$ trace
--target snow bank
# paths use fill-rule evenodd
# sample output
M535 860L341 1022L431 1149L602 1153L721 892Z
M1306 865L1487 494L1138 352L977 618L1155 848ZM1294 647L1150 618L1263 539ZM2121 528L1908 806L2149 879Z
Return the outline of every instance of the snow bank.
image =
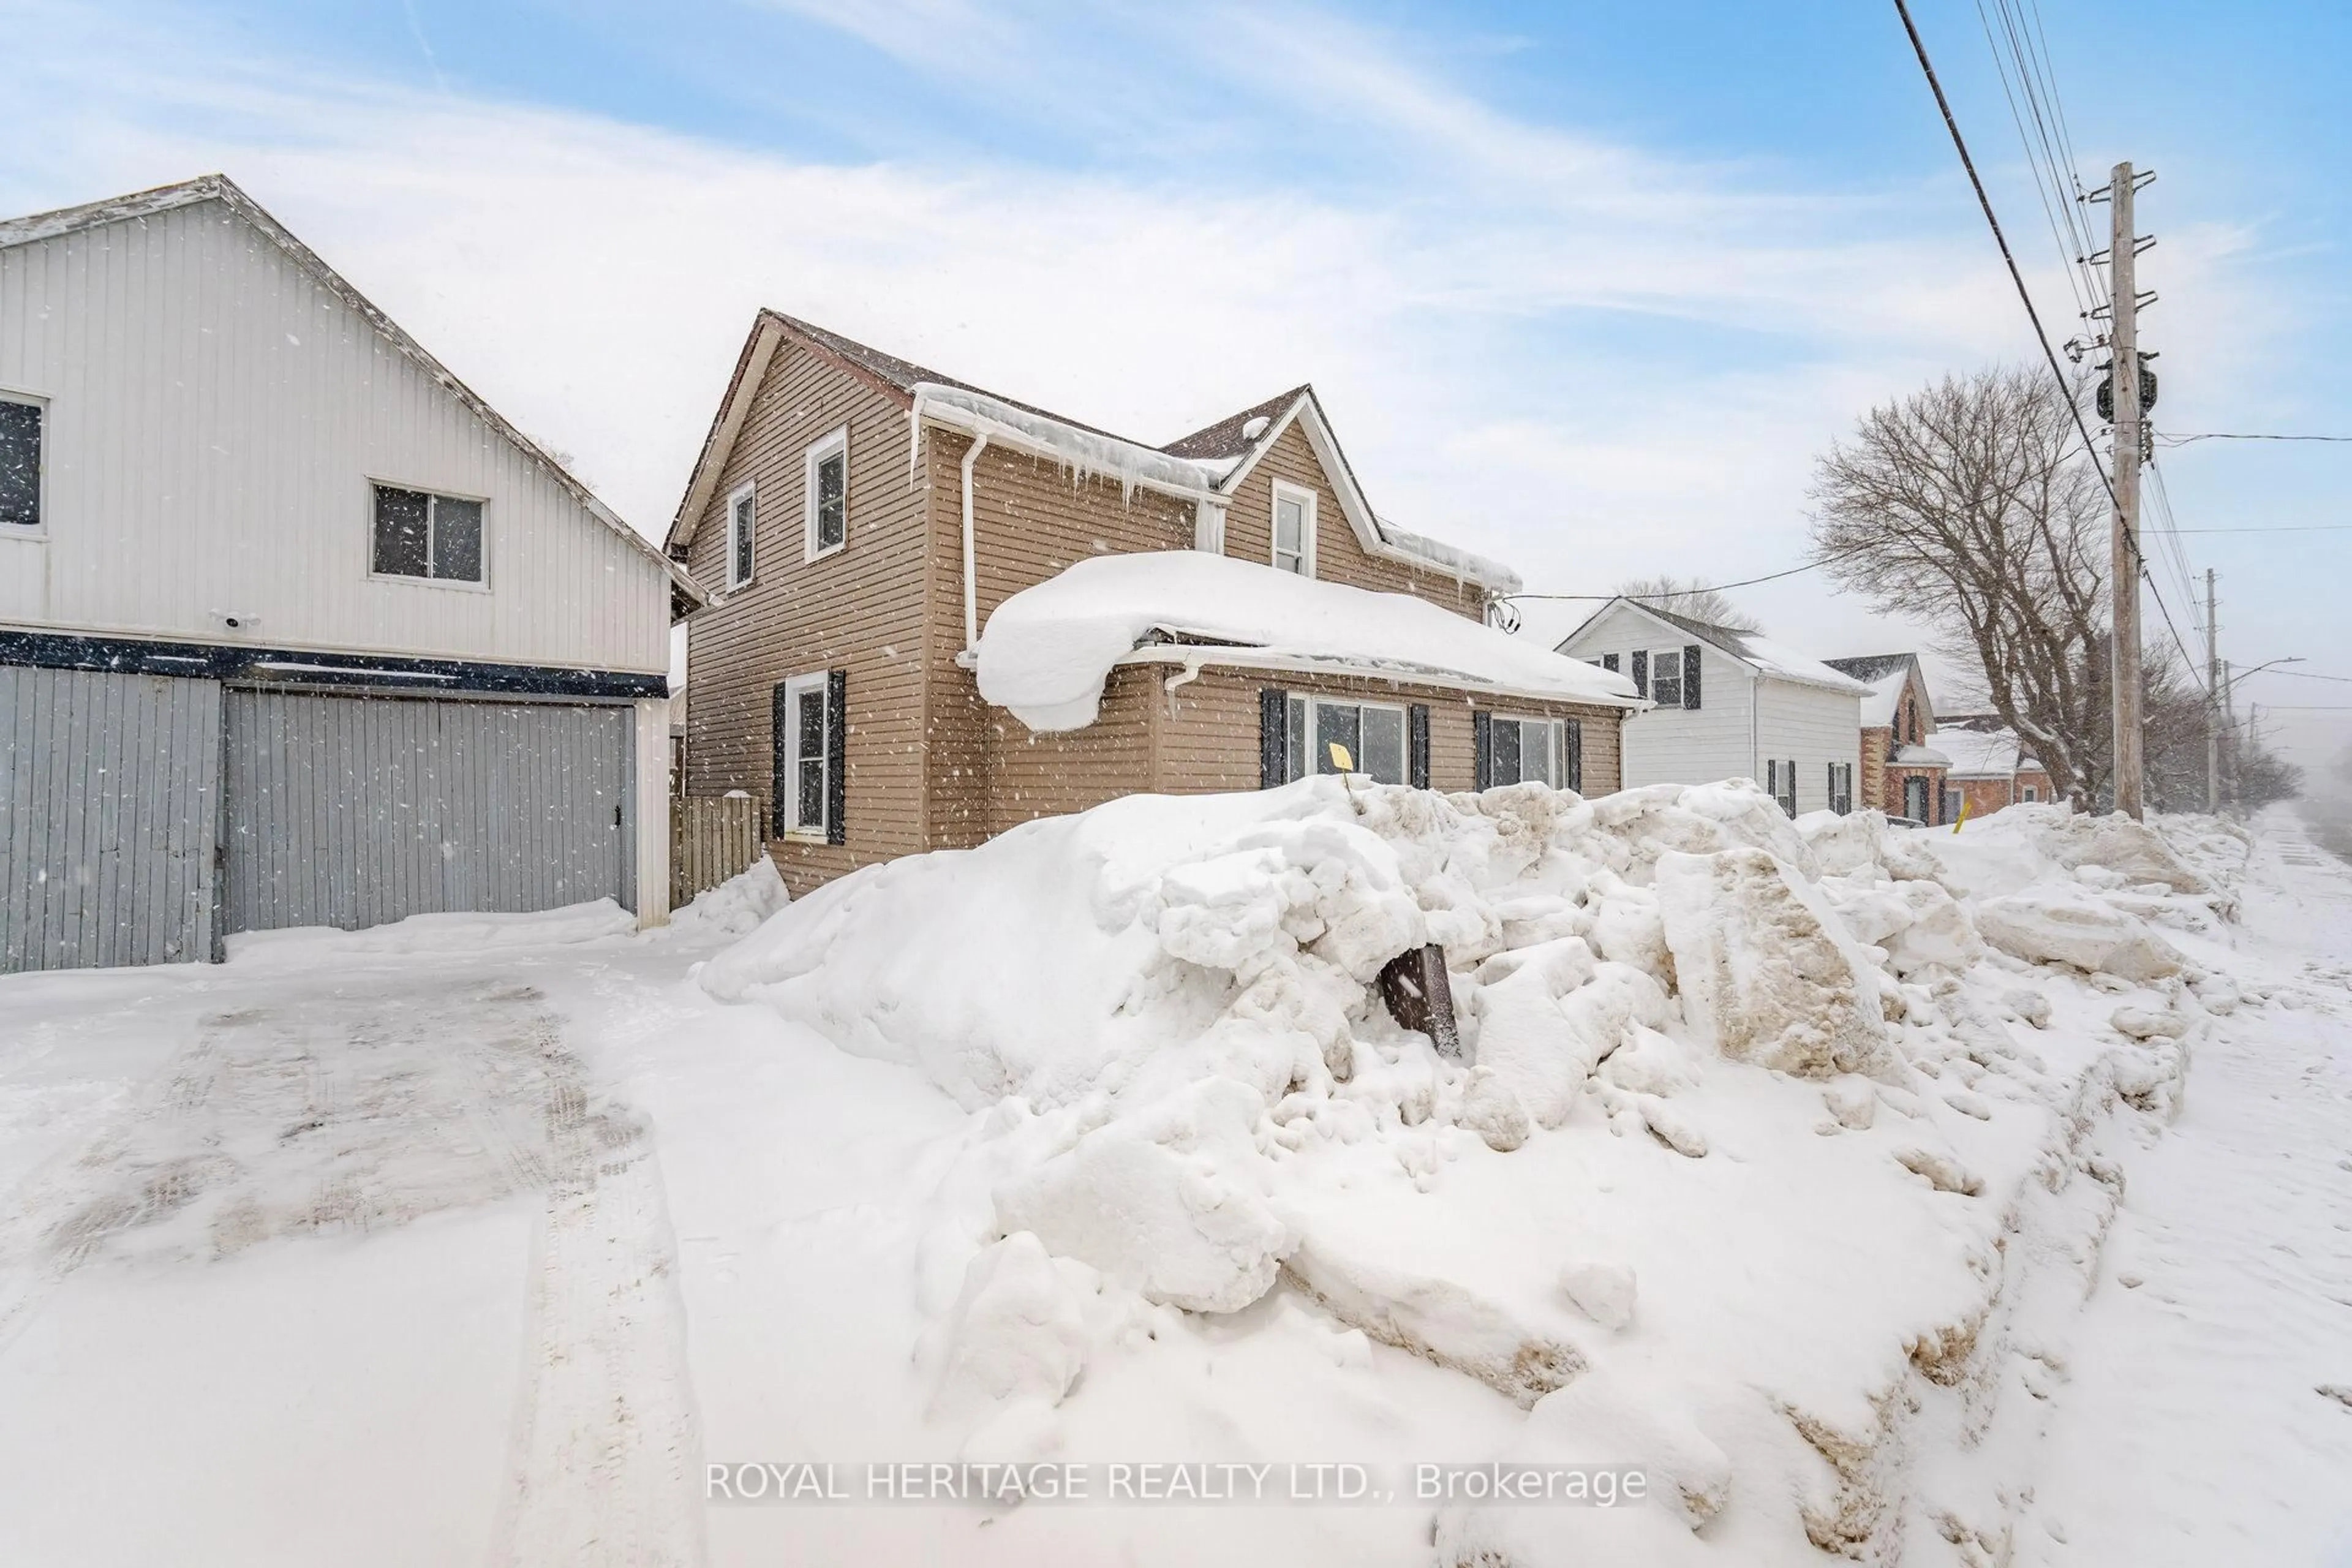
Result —
M1906 1468L1916 1427L1983 1420L2012 1347L2006 1313L2040 1258L2092 1257L2114 1204L2096 1149L2113 1116L2169 1114L2203 1009L2156 927L2210 916L2216 894L2171 890L2162 838L2052 815L1957 836L1889 832L1874 815L1792 822L1753 784L1656 787L1591 801L1534 784L1450 796L1320 777L1251 795L1134 798L1016 829L981 847L871 867L793 903L698 971L708 991L812 1024L845 1050L906 1065L973 1114L947 1169L919 1287L937 1420L965 1454L1055 1451L1090 1390L1177 1339L1211 1363L1305 1314L1450 1370L1529 1413L1500 1459L1640 1461L1667 1503L1633 1521L1601 1510L1441 1510L1436 1539L1532 1568L1586 1561L1632 1541L1656 1561L1801 1562L1820 1549L1864 1555L1962 1515L1993 1528L2012 1477L1941 1478L1933 1518ZM1450 1058L1388 1016L1373 980L1391 957L1433 942L1446 952L1463 1053ZM1349 1352L1346 1376L1385 1375Z
M1194 551L1095 556L1009 598L991 615L977 648L981 694L1037 731L1072 731L1094 722L1108 673L1154 634L1208 647L1182 649L1210 659L1246 647L1253 658L1429 679L1529 698L1633 705L1633 690L1627 678L1527 644L1420 599L1267 571L1258 564Z
M474 952L488 949L566 944L628 934L636 930L636 917L610 899L527 913L451 912L421 914L354 931L328 927L302 927L231 934L226 942L228 961L241 965L298 967L341 959L438 952Z

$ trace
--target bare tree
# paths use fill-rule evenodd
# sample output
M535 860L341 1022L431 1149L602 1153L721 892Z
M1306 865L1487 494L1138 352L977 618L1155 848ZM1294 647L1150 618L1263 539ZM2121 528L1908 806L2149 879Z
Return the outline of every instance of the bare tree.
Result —
M2076 430L2066 397L2034 369L2003 368L1943 381L1865 414L1850 441L1835 443L1816 466L1812 540L1831 575L1885 612L1927 625L1939 652L1983 670L1988 700L2071 799L2086 805L2106 782L2106 493Z
M1761 632L1763 625L1717 590L1701 585L1696 578L1685 581L1669 574L1640 578L1622 584L1616 591L1622 595L1695 620L1742 632Z

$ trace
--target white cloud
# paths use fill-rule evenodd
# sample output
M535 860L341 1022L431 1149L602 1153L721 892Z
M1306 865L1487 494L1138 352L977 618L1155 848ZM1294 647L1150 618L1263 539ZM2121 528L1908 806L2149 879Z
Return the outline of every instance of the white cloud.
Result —
M1164 439L1301 379L1317 382L1378 505L1404 522L1514 561L1537 585L1582 591L1659 570L1722 579L1767 573L1801 558L1803 487L1812 455L1864 406L1932 374L2027 351L2009 287L1965 206L1929 219L1923 192L1837 199L1518 123L1407 65L1374 34L1237 11L1213 37L1235 80L1277 79L1312 96L1318 113L1408 145L1386 183L1294 189L1260 179L1145 180L966 159L842 166L727 147L605 120L346 80L283 61L241 59L184 32L77 29L56 14L21 116L45 128L29 158L0 167L0 210L27 210L224 168L521 426L562 445L621 511L650 532L665 525L755 307L772 304L971 381L1148 439ZM959 0L824 10L839 24L937 66L991 33L991 16ZM1801 578L1757 595L1757 607L1824 654L1904 637ZM2178 247L2212 298L2236 237L2209 233Z

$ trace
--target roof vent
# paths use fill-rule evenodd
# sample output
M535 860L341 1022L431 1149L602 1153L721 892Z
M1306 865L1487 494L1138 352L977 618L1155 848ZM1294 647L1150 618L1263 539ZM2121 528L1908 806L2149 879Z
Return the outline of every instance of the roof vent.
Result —
M1245 440L1255 441L1263 437L1271 422L1267 416L1260 415L1252 417L1244 422L1242 427L1242 436Z

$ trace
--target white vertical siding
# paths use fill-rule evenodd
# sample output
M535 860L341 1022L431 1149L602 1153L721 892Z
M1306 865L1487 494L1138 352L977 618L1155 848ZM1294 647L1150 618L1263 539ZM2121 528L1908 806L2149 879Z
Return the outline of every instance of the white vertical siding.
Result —
M1700 709L1657 709L1630 717L1623 727L1624 783L1627 788L1662 783L1698 783L1760 774L1751 745L1752 670L1709 646L1702 645ZM1617 653L1620 671L1631 675L1633 650L1682 649L1698 641L1621 605L1612 607L1565 646L1567 655L1596 663L1603 654Z
M46 538L0 541L0 620L21 626L650 672L667 668L669 587L659 565L599 521L539 464L499 434L269 239L219 202L205 202L0 250L0 387L47 400ZM485 499L486 590L370 577L371 479ZM227 613L251 623L235 635L223 628Z
M1862 805L1859 763L1860 697L1767 678L1759 683L1759 733L1763 755L1796 763L1797 806L1800 813L1828 809L1828 765L1833 762L1855 767L1855 805Z

